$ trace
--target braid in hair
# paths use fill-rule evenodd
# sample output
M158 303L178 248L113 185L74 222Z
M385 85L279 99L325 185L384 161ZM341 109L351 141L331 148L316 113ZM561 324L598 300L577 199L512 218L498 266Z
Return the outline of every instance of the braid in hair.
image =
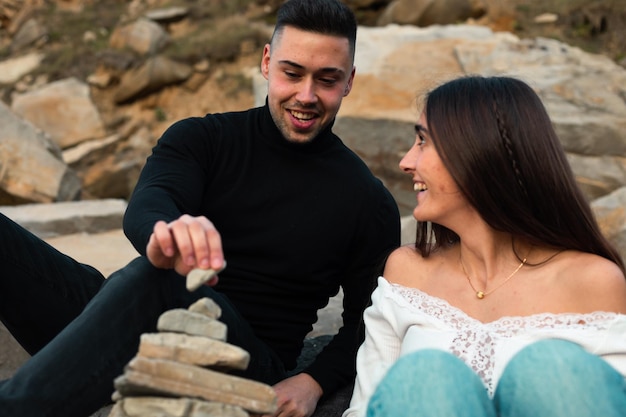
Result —
M506 124L499 110L496 96L494 93L493 98L493 108L500 136L502 138L504 146L509 156L512 168L518 183L525 196L528 197L528 193L521 174L518 161L516 157Z

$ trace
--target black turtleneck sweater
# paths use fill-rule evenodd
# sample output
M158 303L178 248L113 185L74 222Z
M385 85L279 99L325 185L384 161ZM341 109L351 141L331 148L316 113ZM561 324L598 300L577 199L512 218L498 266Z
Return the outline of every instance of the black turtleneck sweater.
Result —
M363 310L367 303L382 261L388 252L399 244L399 213L392 196L359 158L342 143L329 127L308 144L292 143L283 138L273 121L267 105L247 111L208 115L202 118L190 118L175 123L161 137L147 161L128 206L124 221L125 234L142 255L157 220L171 221L183 214L204 215L214 223L222 238L227 268L222 272L216 289L226 294L252 326L257 335L276 351L289 370L294 367L305 337L317 319L316 314L342 286L344 293L343 327L306 372L316 380L327 395L354 377L356 349L362 340L360 325Z

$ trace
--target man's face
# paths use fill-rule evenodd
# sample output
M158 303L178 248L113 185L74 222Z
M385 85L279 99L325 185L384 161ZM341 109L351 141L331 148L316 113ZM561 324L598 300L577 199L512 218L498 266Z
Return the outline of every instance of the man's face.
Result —
M309 32L286 26L270 45L265 45L261 65L262 73L268 81L268 102L272 118L285 138L290 141L303 143L311 141L334 119L340 107L343 98L350 93L355 72L352 62L348 39L340 37Z

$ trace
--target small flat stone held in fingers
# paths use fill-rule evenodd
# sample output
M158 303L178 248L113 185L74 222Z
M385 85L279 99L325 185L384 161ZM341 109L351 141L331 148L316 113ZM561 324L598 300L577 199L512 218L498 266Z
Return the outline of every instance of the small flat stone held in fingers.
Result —
M225 262L221 270L207 269L203 269L197 268L192 270L187 274L186 281L186 286L189 291L194 291L212 278L218 273L225 268L226 264Z

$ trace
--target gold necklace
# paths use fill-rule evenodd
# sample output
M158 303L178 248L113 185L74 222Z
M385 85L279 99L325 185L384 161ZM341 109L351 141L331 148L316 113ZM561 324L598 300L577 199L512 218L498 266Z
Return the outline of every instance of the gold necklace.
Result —
M482 299L486 296L492 293L498 289L511 279L522 267L526 264L527 258L524 258L518 266L501 284L489 291L479 291L474 287L468 274L463 263L460 255L459 260L460 264L470 286L475 293L478 299Z

